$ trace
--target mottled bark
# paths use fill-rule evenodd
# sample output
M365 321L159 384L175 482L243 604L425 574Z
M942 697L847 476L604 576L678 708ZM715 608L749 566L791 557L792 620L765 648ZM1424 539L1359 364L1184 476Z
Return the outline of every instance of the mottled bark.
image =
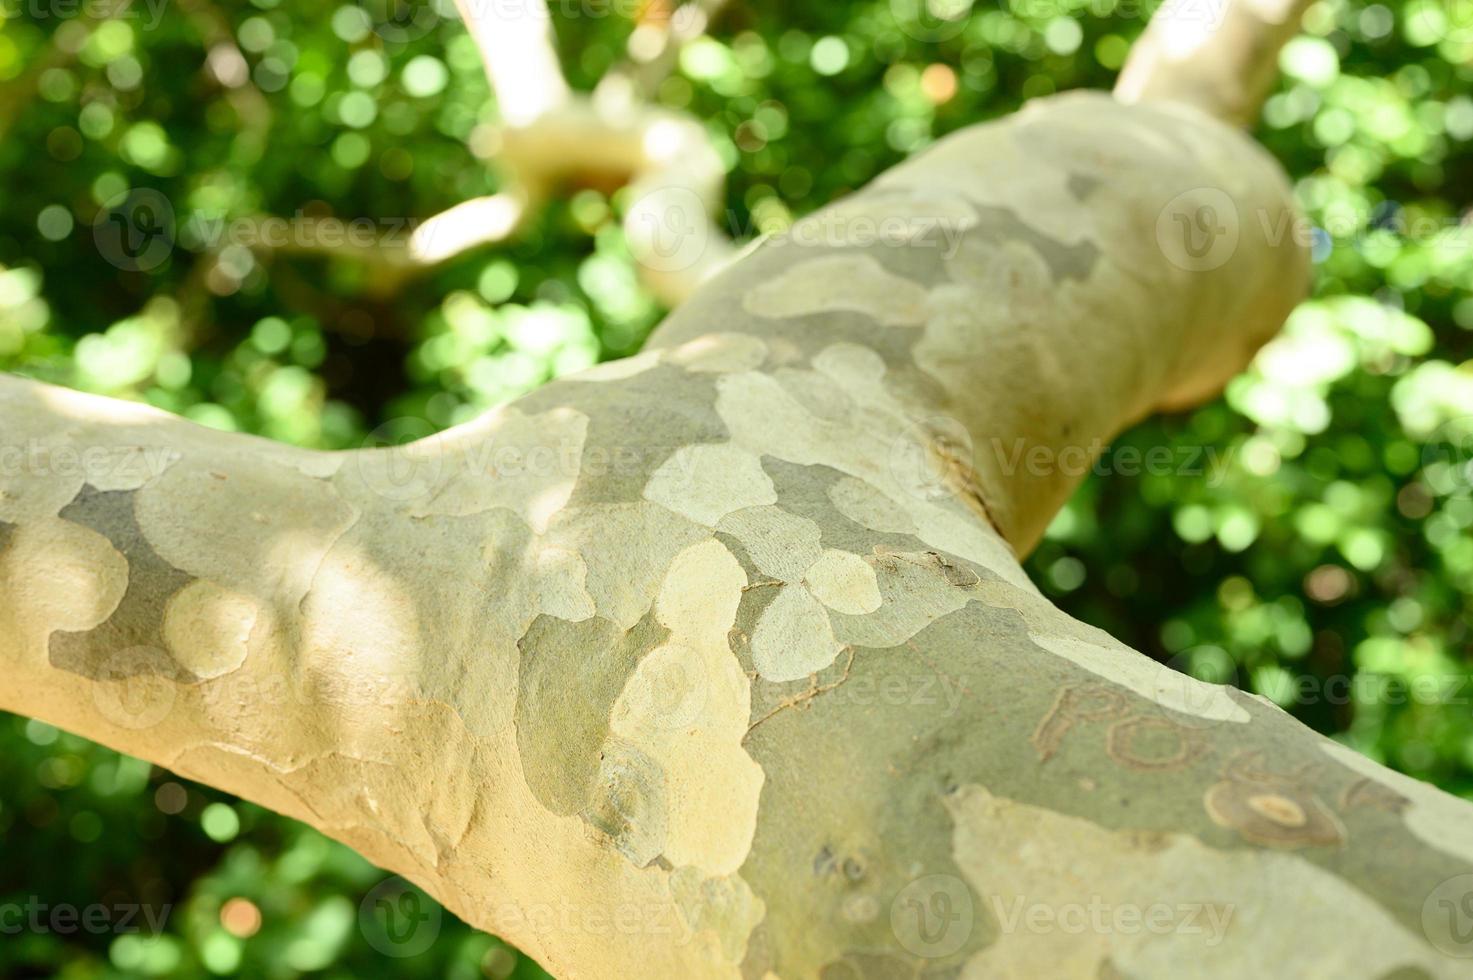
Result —
M1281 229L1290 206L1283 177L1244 136L1184 106L1122 106L1103 96L1074 95L956 135L734 265L671 317L645 353L555 383L475 422L405 449L319 454L201 429L161 413L15 380L0 382L5 451L0 479L0 707L36 716L302 819L421 884L469 921L517 942L563 978L1466 976L1453 936L1437 931L1439 884L1473 869L1468 806L1336 747L1260 699L1177 675L1057 611L1029 584L1018 563L1075 482L1058 460L1151 410L1211 394L1278 325L1304 287L1305 258ZM1194 241L1206 206L1216 238Z

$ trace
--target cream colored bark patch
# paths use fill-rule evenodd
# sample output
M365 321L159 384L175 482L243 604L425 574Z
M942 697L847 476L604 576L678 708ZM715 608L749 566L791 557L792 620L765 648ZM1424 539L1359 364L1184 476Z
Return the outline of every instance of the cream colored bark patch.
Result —
M410 496L397 498L412 501L416 515L470 516L495 508L513 509L535 532L543 533L571 496L579 474L588 425L587 415L562 407L531 416L511 407L505 407L472 424L414 444L421 455L414 464L422 474L423 488ZM373 463L363 462L362 473L377 472L395 466L393 451L379 450ZM416 489L411 482L390 497Z
M1469 820L1466 803L1429 784L1411 778L1381 766L1347 746L1326 739L1321 745L1326 753L1352 770L1406 798L1408 804L1401 816L1408 829L1428 846L1466 861L1473 861L1473 823Z
M1105 977L1382 977L1417 965L1437 977L1460 976L1376 902L1337 875L1291 854L1255 849L1217 850L1189 835L1107 830L1086 820L993 796L981 786L969 785L945 800L954 822L954 857L971 890L972 909L954 928L980 928L984 917L999 932L995 940L970 958L961 975L968 980L1031 980L1036 977L1089 980Z
M761 340L748 334L732 333L717 333L697 338L681 345L667 356L670 361L693 373L726 373L757 369L767 357L767 345Z
M714 528L725 515L743 508L775 503L777 498L773 483L763 470L759 458L752 452L732 444L699 444L680 448L653 474L643 493L644 497L700 524Z
M175 594L166 607L163 635L174 660L198 677L210 679L222 676L238 668L246 660L249 638L260 611L258 603L250 597L223 588L209 581L197 580Z
M21 641L44 656L46 639L52 631L83 631L93 629L108 619L122 600L128 585L128 562L103 535L71 522L53 518L17 527L0 557L0 588L23 627L23 637L0 637L0 644Z
M697 867L708 876L733 875L746 859L755 831L763 772L741 746L750 715L750 684L726 641L748 578L738 562L720 542L709 540L685 549L673 562L660 589L655 616L670 632L669 642L643 659L613 708L611 732L640 750L664 772L666 833L663 854L673 865ZM674 703L666 694L671 677L685 678L689 686Z
M754 666L764 679L774 682L799 680L832 664L840 651L825 607L802 585L784 585L762 614L750 640Z
M533 568L538 582L537 595L542 613L577 623L596 614L595 603L587 588L587 566L582 556L568 549L551 547L541 549L532 558Z
M874 568L860 557L852 553L828 548L819 559L805 572L804 581L817 599L833 610L852 615L862 615L875 611L882 604Z
M677 868L670 875L671 892L683 919L699 940L712 941L712 957L737 968L745 958L750 935L765 915L765 905L739 875L717 878L705 878L695 868Z
M821 257L795 265L779 276L751 289L742 300L747 313L772 319L781 319L829 312L844 311L866 314L889 326L912 327L923 325L926 318L927 290L918 283L892 274L871 257L863 254L841 254Z
M636 376L657 366L660 360L660 351L651 350L629 357L603 363L574 374L566 376L565 380L584 382L605 382L621 380Z
M595 603L597 614L629 630L647 613L652 598L675 556L686 547L710 536L707 529L652 502L642 500L628 503L601 504L565 509L550 527L545 539L549 545L580 555L586 566L585 587ZM498 560L493 548L488 549L487 561Z
M302 639L298 657L299 667L321 701L324 712L341 711L341 719L349 729L372 721L363 715L357 702L379 695L380 685L387 679L421 674L420 660L435 654L420 644L419 618L415 603L395 572L380 567L357 547L341 543L324 560L302 605ZM342 614L347 608L355 611L351 616Z

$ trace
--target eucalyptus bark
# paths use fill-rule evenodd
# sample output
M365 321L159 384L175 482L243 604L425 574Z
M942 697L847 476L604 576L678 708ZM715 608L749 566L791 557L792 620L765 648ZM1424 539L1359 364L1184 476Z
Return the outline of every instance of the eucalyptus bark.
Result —
M1460 977L1468 971L1440 903L1473 866L1468 804L1382 768L1312 732L1263 699L1180 676L1053 608L1018 565L1076 483L1077 466L1060 465L1147 413L1211 396L1279 325L1305 288L1308 260L1284 229L1293 209L1278 167L1241 133L1190 107L1069 94L952 136L729 267L671 316L643 354L556 382L476 421L405 448L322 454L211 431L150 410L13 379L0 380L0 668L0 703L308 822L421 885L469 922L507 937L563 978L1219 977L1272 976Z

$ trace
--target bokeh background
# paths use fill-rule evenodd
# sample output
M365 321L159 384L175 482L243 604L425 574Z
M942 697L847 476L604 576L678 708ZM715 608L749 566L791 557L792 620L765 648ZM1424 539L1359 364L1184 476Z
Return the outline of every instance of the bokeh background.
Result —
M0 369L155 405L209 425L326 449L359 446L370 432L413 435L459 422L562 373L635 351L663 311L639 283L618 223L624 200L614 187L568 186L514 242L469 252L429 275L392 286L352 258L263 255L179 236L175 249L149 273L121 270L98 250L92 222L129 191L159 192L179 219L308 214L411 221L495 189L496 112L477 52L449 6L274 0L0 0ZM1281 59L1284 73L1258 134L1297 182L1297 197L1314 223L1315 293L1253 368L1217 402L1125 433L1054 525L1029 564L1037 582L1066 609L1177 668L1268 695L1313 726L1398 769L1467 796L1473 792L1473 542L1469 463L1473 440L1473 230L1464 225L1473 184L1473 9L1465 0L1396 4L1320 0ZM535 964L447 916L424 953L387 959L359 911L385 876L348 850L290 821L35 722L0 715L0 906L133 904L164 918L161 934L32 928L0 937L0 976L542 977ZM654 89L656 100L702 119L729 168L725 223L741 238L778 230L951 130L1064 88L1108 86L1155 3L1138 0L731 0ZM552 4L567 76L585 90L624 58L632 29L671 15L665 0L568 0ZM1120 447L1169 449L1173 465L1125 472Z

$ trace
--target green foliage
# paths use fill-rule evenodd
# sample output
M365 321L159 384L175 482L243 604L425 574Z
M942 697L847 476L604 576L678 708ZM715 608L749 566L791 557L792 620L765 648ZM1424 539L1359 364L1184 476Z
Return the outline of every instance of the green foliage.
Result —
M385 235L469 197L497 191L495 115L477 52L444 4L408 7L409 18L375 22L375 4L139 0L113 19L102 0L15 0L0 21L0 369L154 404L212 426L332 449L453 424L567 371L634 351L662 313L638 282L618 225L624 195L601 185L570 187L512 244L473 251L393 292L353 259L261 254L219 240L221 224L255 214L367 217ZM1473 583L1473 296L1473 235L1461 224L1473 182L1473 26L1432 0L1398 6L1323 0L1282 57L1285 78L1267 106L1260 136L1293 175L1313 227L1284 229L1308 237L1317 258L1316 296L1227 398L1189 414L1149 421L1117 440L1030 562L1035 576L1066 609L1169 663L1270 696L1311 724L1402 770L1466 794L1473 790L1470 641ZM384 875L312 831L30 721L0 721L0 821L7 862L0 907L137 903L167 916L161 938L94 930L29 929L0 941L0 969L10 976L541 976L531 963L447 917L427 953L386 960L358 916ZM875 0L853 3L733 2L655 90L658 101L702 118L729 166L728 221L738 238L779 230L948 131L1061 89L1108 85L1151 6L1125 0ZM553 4L570 81L586 89L621 58L638 4L580 0ZM153 269L132 272L108 260L93 225L117 201L146 189L173 209L176 245Z

